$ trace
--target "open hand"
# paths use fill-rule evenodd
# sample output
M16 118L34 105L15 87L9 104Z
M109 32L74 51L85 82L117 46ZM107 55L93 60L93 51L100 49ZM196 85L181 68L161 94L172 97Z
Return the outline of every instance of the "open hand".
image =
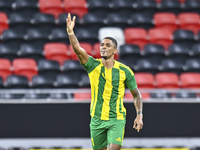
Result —
M138 133L143 127L143 119L142 121L143 116L139 114L139 116L138 114L135 120L134 119L134 124L133 129L134 127L137 131Z
M68 35L69 34L73 32L73 29L75 25L75 21L76 17L74 16L72 21L71 19L71 15L72 14L68 13L68 18L66 19L67 31Z

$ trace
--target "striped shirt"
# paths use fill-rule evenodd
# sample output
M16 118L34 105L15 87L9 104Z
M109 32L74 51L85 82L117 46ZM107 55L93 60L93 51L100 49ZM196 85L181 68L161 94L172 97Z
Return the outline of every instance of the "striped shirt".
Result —
M125 89L125 85L130 89L128 90L133 90L137 87L135 79L134 74L131 69L127 66L115 60L115 62L113 68L109 69L105 68L103 64L101 59L94 59L94 58L90 56L88 61L84 66L83 64L84 67L87 71L89 76L91 88L91 96L90 113L91 117L100 118L98 119L105 120L109 120L112 118L114 118L118 120L124 120L126 116L126 110L123 104L123 100Z

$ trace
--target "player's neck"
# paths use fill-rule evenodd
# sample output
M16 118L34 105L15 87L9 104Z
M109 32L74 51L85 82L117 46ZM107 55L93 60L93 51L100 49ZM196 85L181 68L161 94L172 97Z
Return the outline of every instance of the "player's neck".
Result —
M114 64L115 62L113 58L109 59L106 59L102 58L102 62L105 67L105 68L110 69L114 67Z

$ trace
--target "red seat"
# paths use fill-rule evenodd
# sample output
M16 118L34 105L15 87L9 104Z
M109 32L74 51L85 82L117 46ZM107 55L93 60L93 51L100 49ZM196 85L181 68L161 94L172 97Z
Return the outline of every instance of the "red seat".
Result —
M154 16L154 23L157 29L158 28L164 28L168 29L172 31L174 31L178 28L176 15L172 13L156 13Z
M0 59L0 76L4 79L2 80L6 81L7 77L12 74L11 62L7 59Z
M138 88L155 88L154 83L154 78L152 74L150 73L135 73L135 77Z
M82 93L76 92L75 91L74 96L75 101L91 101L91 93Z
M66 44L62 43L48 43L44 45L44 51L46 59L50 60L54 60L59 62L59 63L61 66L64 62L65 61L71 58L70 57L68 54L68 49Z
M156 83L157 87L158 88L179 88L179 78L177 74L173 73L157 73L155 76L155 80L157 84Z
M100 47L101 43L95 43L93 46L94 54L93 52L93 57L97 59L101 58L100 51ZM117 53L116 55L115 53L114 59L117 60L119 59L119 53Z
M1 35L3 31L7 29L8 29L9 25L8 24L8 18L6 14L2 12L0 12L0 19L1 17L0 22L0 33Z
M12 63L13 63L14 70L14 74L17 75L21 75L26 76L29 80L30 82L32 79L32 77L38 74L36 61L32 59L24 58L16 58L18 59L14 59Z
M172 32L170 30L166 29L154 28L155 29L150 29L149 31L150 43L155 44L159 44L165 47L165 49L168 49L168 46L173 43L172 36Z
M180 79L182 88L200 88L200 73L183 73L180 75Z
M55 18L59 18L58 17L62 12L63 14L62 4L60 0L48 0L48 2L45 0L39 0L39 8L42 13L48 13L54 15Z
M88 13L87 4L85 0L65 0L63 1L64 5L64 11L68 13L76 14L77 15L81 18L87 13Z
M192 31L196 34L197 34L200 29L200 18L199 14L195 13L180 13L178 16L180 28L183 29L191 30Z
M92 49L92 45L88 43L81 43L80 41L80 46L85 50L87 54L92 56L93 54ZM69 46L70 54L70 58L73 60L78 60L78 58L71 45Z
M141 50L142 48L143 50L144 44L145 46L148 42L147 37L147 33L145 29L141 28L126 28L124 31L125 38L126 44L135 44L139 46Z

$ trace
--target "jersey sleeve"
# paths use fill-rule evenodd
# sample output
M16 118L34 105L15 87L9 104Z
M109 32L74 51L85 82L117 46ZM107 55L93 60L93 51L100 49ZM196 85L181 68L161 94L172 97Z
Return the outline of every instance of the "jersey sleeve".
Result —
M137 88L137 86L135 78L133 71L129 68L127 72L126 73L126 78L125 83L126 85L129 89L131 91Z
M95 67L94 65L96 62L96 60L91 56L89 56L89 59L86 64L82 65L86 70L89 74Z

